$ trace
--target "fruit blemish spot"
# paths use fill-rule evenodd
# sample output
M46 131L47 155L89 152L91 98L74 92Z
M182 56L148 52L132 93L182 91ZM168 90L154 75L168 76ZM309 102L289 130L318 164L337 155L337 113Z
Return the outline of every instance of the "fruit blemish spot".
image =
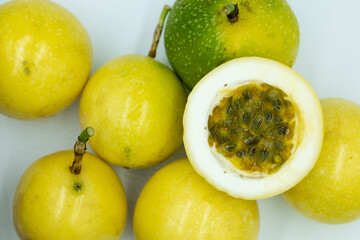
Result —
M275 171L284 163L288 160L292 152L294 145L294 136L296 121L296 111L294 105L285 93L279 89L266 84L250 83L237 88L220 100L219 104L213 109L211 114L208 119L208 124L209 134L208 141L209 145L215 147L216 151L232 163L237 169L250 175L269 174Z
M30 75L30 70L27 68L24 69L24 70L26 74L26 75Z
M82 188L82 183L78 180L73 183L73 188L76 192L80 192Z

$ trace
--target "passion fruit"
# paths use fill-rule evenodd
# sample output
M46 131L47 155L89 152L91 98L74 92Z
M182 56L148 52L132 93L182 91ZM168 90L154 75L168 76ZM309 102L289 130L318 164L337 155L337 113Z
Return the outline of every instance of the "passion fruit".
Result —
M1 1L0 12L0 113L10 117L25 120L35 120L52 116L58 113L70 105L78 96L84 87L89 77L92 64L92 49L90 37L81 22L69 11L53 1L35 0L19 0L15 1Z
M94 128L88 127L80 134L74 146L74 151L61 151L46 156L32 163L22 175L15 192L13 202L13 221L16 232L21 240L62 240L66 239L87 240L110 240L119 239L125 226L127 211L127 205L125 193L121 180L114 170L107 164L99 158L90 153L86 153L86 142L94 133Z
M179 148L182 142L182 136L183 130L181 122L185 105L186 97L185 91L178 78L169 68L150 57L137 55L127 55L116 58L104 65L92 76L83 93L80 103L80 122L82 127L90 125L97 129L97 134L88 142L95 153L108 162L126 167L139 168L148 167L166 159Z
M232 60L220 66L205 76L193 90L189 96L183 119L184 127L184 141L185 149L191 163L197 172L218 189L226 192L232 196L247 199L260 199L270 197L281 193L291 188L304 178L314 165L321 150L323 135L323 123L321 105L314 91L304 78L289 67L272 60L255 57L249 57Z
M187 159L181 159L171 163L159 170L148 182L142 191L136 204L134 215L134 232L137 240L170 240L197 239L252 240L256 239L259 232L259 213L256 201L250 201L241 199L237 199L215 189L196 173L189 163Z
M321 101L324 117L324 141L320 156L314 167L308 175L301 182L291 189L283 194L286 201L299 212L309 218L320 222L332 224L338 224L350 222L360 217L360 180L359 176L360 170L360 130L357 125L360 121L360 105L344 99L329 98Z
M165 46L167 55L173 68L190 90L203 76L219 65L229 60L240 57L255 56L272 59L289 66L293 65L297 55L300 39L299 26L296 18L286 0L244 0L240 1L216 0L209 1L197 0L177 0L174 5L167 21L165 32Z
M165 160L179 148L182 143L182 137L183 131L182 120L186 99L186 92L179 79L170 68L154 59L163 23L170 8L165 6L161 15L156 29L153 43L148 56L134 55L125 55L112 60L100 68L90 79L84 90L80 103L79 112L81 126L85 127L90 125L97 129L97 133L89 142L91 147L101 158L110 163L126 167L139 168L149 167Z

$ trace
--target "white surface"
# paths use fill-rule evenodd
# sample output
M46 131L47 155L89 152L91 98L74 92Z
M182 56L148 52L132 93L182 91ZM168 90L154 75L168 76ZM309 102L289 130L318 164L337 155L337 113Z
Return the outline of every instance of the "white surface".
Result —
M304 1L289 0L289 2L299 21L301 34L300 50L294 69L306 78L312 85L320 98L329 97L342 97L360 103L360 70L358 57L360 56L360 33L359 29L360 17L360 1L353 0L341 1L330 0ZM0 240L17 239L12 222L12 200L16 185L21 175L32 162L43 156L56 151L66 149L72 149L74 141L79 134L80 128L78 121L78 100L67 109L53 118L38 121L27 122L11 119L0 114ZM135 1L127 0L55 0L74 13L83 23L91 36L94 52L93 72L106 62L118 56L131 53L146 55L150 46L154 29L163 4L172 4L175 0L139 0ZM259 240L316 240L322 239L331 240L360 240L360 220L343 225L325 225L310 220L300 215L287 205L280 196L258 201L260 209L261 225ZM137 197L148 178L159 168L172 160L185 156L183 149L179 149L175 155L161 165L151 168L139 170L134 169L128 170L118 167L114 167L122 180L125 187L128 200L128 221L121 240L128 240L133 239L132 226L132 214ZM164 49L163 40L159 45L157 60L168 64ZM7 1L0 0L0 4Z

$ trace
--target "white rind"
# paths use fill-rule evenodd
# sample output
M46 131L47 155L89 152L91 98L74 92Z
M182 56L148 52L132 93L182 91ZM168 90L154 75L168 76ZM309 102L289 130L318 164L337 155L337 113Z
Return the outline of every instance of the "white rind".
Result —
M321 104L316 94L308 82L292 69L276 61L255 57L246 57L232 60L215 69L204 77L195 87L189 95L183 119L184 129L184 144L187 155L192 165L199 174L205 178L208 182L219 190L223 191L234 197L246 199L261 199L274 196L283 193L298 183L307 175L314 165L320 153L323 139L323 122ZM220 90L241 85L250 80L256 80L276 87L284 91L292 100L301 114L302 124L302 136L295 152L281 167L278 171L262 178L250 178L242 176L230 166L214 156L208 144L208 132L207 125L210 108L214 103L215 97Z

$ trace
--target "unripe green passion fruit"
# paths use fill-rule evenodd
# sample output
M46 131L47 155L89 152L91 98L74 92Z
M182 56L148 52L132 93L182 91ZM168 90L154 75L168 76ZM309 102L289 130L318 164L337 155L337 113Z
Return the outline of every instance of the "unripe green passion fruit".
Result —
M314 167L304 180L288 191L284 193L284 197L289 204L302 214L314 220L325 223L336 224L351 222L360 217L360 203L359 199L360 193L360 151L359 147L360 141L360 130L357 125L360 120L360 105L343 99L329 98L321 101L324 115L324 143L319 158Z
M188 157L197 172L218 189L226 192L232 196L247 199L261 199L279 194L289 189L305 177L314 165L321 149L323 133L322 113L320 103L315 93L307 81L289 67L272 60L255 57L249 57L232 60L220 66L205 76L193 90L189 96L184 116L184 144Z
M165 46L167 55L173 68L190 90L203 76L219 65L229 60L240 57L255 56L276 60L288 66L292 66L296 58L300 40L299 28L297 20L286 0L249 0L243 1L215 0L189 0L183 1L177 0L174 5L167 21L165 32ZM230 5L228 12L224 11Z

